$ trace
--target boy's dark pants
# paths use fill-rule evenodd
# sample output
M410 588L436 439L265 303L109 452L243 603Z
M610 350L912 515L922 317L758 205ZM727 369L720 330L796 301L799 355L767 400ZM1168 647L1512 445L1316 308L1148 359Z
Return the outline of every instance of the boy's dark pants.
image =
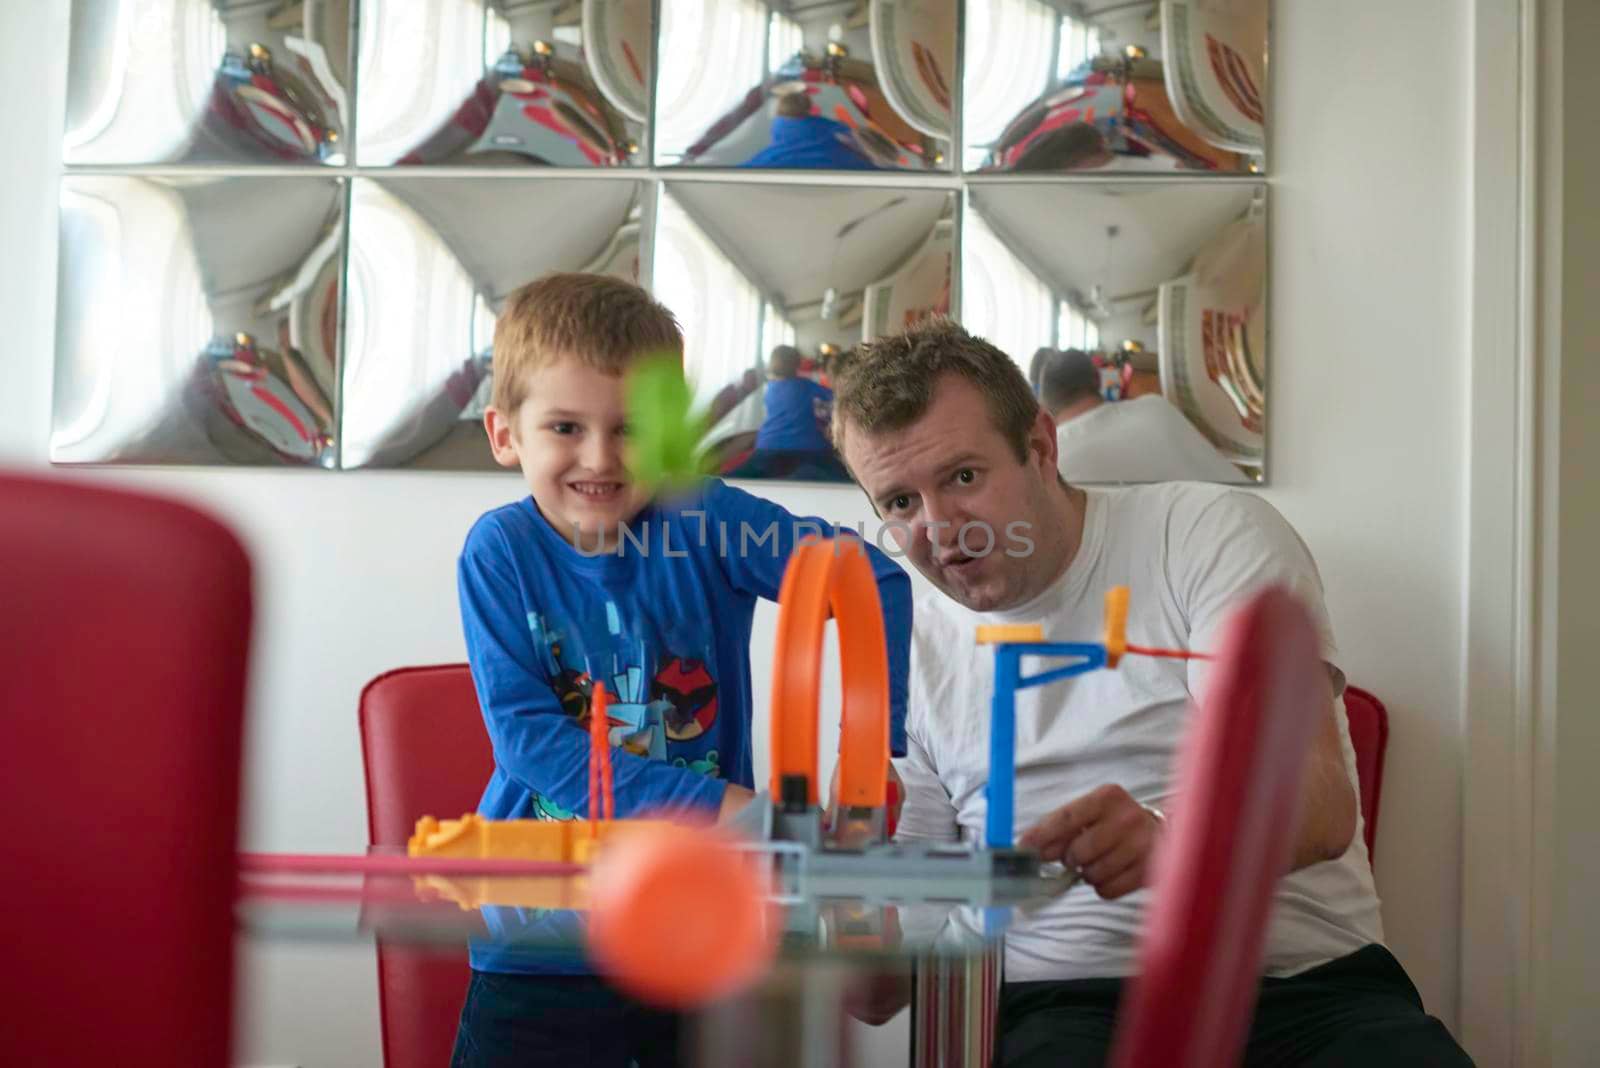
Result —
M451 1068L519 1068L591 1065L601 1068L672 1068L680 1063L681 1015L633 1002L594 975L553 976L502 974L473 971L462 1013Z

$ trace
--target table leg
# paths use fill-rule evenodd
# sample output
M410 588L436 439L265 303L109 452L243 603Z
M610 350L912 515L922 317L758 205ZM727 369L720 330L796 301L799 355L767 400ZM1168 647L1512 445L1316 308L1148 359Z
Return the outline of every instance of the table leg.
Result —
M914 1068L986 1068L990 1064L995 1043L1002 946L995 945L971 956L925 955L917 959L914 972L911 1030L911 1063Z

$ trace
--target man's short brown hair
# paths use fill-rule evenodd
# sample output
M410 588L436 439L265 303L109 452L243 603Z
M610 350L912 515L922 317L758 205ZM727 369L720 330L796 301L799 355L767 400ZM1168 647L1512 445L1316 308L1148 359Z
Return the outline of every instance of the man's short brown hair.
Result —
M655 354L683 355L683 336L674 315L641 288L615 277L582 273L554 273L524 285L510 294L496 323L493 348L492 404L504 414L512 414L525 398L528 374L565 356L584 365L611 374L620 374L638 357Z
M906 331L857 346L841 359L834 375L833 440L841 444L846 429L856 429L872 434L901 430L917 421L927 411L939 379L948 372L962 376L985 396L992 423L1011 446L1020 463L1027 458L1028 438L1040 407L1019 365L991 343L972 335L950 319L934 318L915 325Z

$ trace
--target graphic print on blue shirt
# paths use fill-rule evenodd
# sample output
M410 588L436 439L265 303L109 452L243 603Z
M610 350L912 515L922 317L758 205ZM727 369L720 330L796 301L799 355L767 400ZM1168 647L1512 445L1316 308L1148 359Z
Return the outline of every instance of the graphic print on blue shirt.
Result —
M650 614L636 609L626 612L609 596L603 603L603 621L598 615L579 624L552 621L536 612L527 615L534 646L563 710L588 731L595 680L604 679L609 692L607 715L609 744L632 754L688 768L714 778L720 776L719 757L711 733L717 718L717 685L709 666L711 635L682 624L662 626ZM539 818L564 820L577 818L572 812L533 791L533 811Z

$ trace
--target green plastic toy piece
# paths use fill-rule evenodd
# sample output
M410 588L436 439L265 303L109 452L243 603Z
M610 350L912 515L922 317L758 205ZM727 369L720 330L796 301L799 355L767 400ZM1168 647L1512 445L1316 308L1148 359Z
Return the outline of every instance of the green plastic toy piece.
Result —
M637 482L651 491L671 492L691 487L710 474L710 460L701 443L709 424L705 416L692 410L693 391L682 371L681 359L673 355L643 359L631 367L626 385L626 402L629 421L628 468Z

